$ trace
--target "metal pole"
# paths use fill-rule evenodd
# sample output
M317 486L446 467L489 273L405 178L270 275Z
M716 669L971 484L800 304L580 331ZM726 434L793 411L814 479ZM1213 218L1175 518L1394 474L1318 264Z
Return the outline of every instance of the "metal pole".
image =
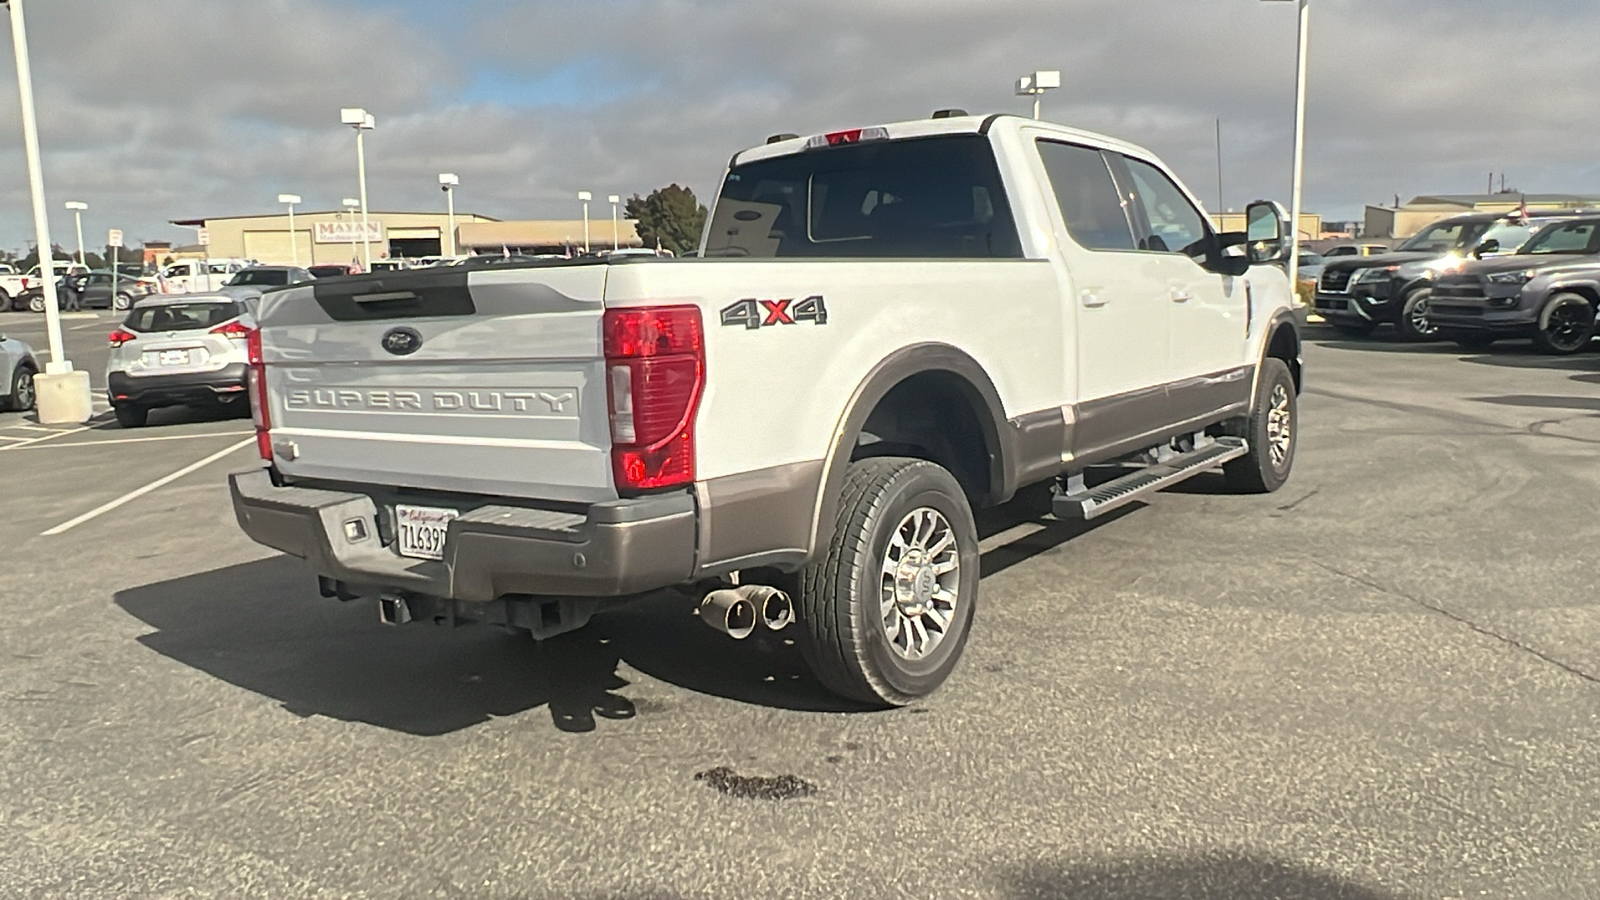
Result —
M81 210L74 209L75 217L76 229L79 251L79 259L80 265L86 266L86 261L82 228L81 221Z
M294 203L288 204L288 219L289 235L291 246L292 264L298 268L298 257L297 240L294 223Z
M1217 210L1219 214L1226 211L1223 196L1222 130L1220 117L1216 121L1217 176L1218 188L1218 205Z
M1038 121L1041 117L1041 105L1042 91L1037 89L1034 91L1033 108L1033 119Z
M1288 264L1288 273L1292 292L1298 291L1298 277L1300 246L1300 222L1302 207L1305 114L1307 85L1307 55L1309 32L1309 0L1299 0L1299 26L1293 173L1291 220L1291 254Z
M366 176L364 157L363 129L358 125L356 129L357 140L359 192L362 228L362 238L365 266L367 272L372 271L371 247L368 214Z
M583 201L584 227L584 245L586 254L590 252L590 231L589 208L589 201Z
M72 371L72 365L65 357L53 265L53 254L49 234L29 60L27 48L22 0L9 0L9 8L18 79L26 159L36 238L38 242L50 361L46 363L46 374L64 374Z
M108 307L115 315L116 307L118 273L117 264L119 255L117 246L111 248L112 259L111 272L111 291L108 300Z
M453 190L450 186L446 186L447 204L447 225L449 236L448 247L449 245L449 256L454 257L456 254L456 246L455 233L456 229L453 202Z
M613 216L613 251L620 249L620 235L617 204L612 204Z

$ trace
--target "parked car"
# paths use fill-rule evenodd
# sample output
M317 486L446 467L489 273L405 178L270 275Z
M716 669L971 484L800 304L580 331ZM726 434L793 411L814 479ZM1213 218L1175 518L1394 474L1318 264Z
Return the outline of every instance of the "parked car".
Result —
M230 280L235 274L252 265L251 261L238 258L180 259L161 271L161 278L166 287L164 292L176 293L205 292L217 290Z
M254 298L269 290L315 280L315 276L305 268L290 266L252 266L238 272L217 291L239 299Z
M599 608L672 586L693 597L704 623L736 639L799 619L797 641L821 683L840 695L877 706L909 704L937 689L959 661L978 602L980 549L973 513L1036 487L1062 519L1091 519L1217 467L1232 492L1272 492L1291 476L1301 369L1299 322L1280 256L1288 217L1275 203L1250 203L1245 233L1217 235L1198 201L1154 155L1127 142L1003 114L912 121L776 141L734 155L708 219L705 258L542 261L329 279L264 295L251 360L260 469L230 478L236 519L253 540L308 560L326 597L370 598L385 623L487 620L545 637L582 627ZM1089 466L1114 464L1105 483L1087 484Z
M1389 253L1329 260L1322 271L1314 298L1314 310L1342 333L1360 337L1369 334L1382 324L1391 323L1405 339L1424 340L1434 337L1438 329L1429 317L1430 289L1437 277L1458 267L1466 260L1514 252L1547 225L1567 219L1574 214L1551 212L1525 218L1515 214L1480 213L1456 216L1433 223Z
M371 264L371 271L375 273L380 272L395 272L412 268L410 261L405 259L382 259L378 260L373 260Z
M7 266L8 272L0 272L0 310L8 309L14 311L28 308L28 301L22 296L31 289L41 289L40 267L36 264L25 274L17 275L13 267ZM52 269L56 274L58 279L70 274L80 274L88 271L87 267L81 265L74 261L57 259L52 261Z
M307 271L315 278L323 278L359 274L361 270L358 266L346 264L318 264L307 267Z
M242 413L248 409L246 394L247 339L256 325L250 302L219 293L195 293L178 295L153 295L136 303L120 327L109 335L110 353L107 365L108 399L120 425L131 428L145 425L149 409L178 405L199 406L230 405Z
M128 309L136 300L157 291L157 284L152 279L132 278L120 274L115 282L115 291L113 295L113 281L110 271L96 270L89 272L67 276L57 281L58 303L67 304L66 292L77 293L79 305L85 308L107 308L119 310ZM19 302L35 313L44 313L45 303L42 286L33 286L19 296Z
M0 403L5 410L24 411L34 408L36 398L33 378L42 368L30 345L20 340L0 334Z
M1379 255L1391 251L1387 245L1367 243L1368 244L1344 244L1332 246L1320 254L1328 258L1335 258L1355 256L1359 257Z
M1513 255L1466 263L1455 271L1440 277L1431 292L1430 315L1443 334L1466 348L1484 348L1501 338L1528 337L1543 351L1554 354L1572 354L1588 348L1596 332L1596 310L1600 303L1600 216L1564 221L1544 228Z
M1307 281L1314 282L1318 280L1327 262L1326 258L1313 252L1303 251L1298 256L1298 277L1303 282Z

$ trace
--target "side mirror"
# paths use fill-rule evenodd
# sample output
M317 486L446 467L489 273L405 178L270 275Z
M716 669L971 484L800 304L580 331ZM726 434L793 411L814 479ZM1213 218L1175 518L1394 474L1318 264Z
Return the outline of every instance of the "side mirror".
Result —
M1265 263L1285 258L1289 248L1286 232L1287 214L1279 203L1269 201L1257 201L1248 205L1246 211L1246 243L1249 260L1253 263Z
M1489 239L1479 244L1472 252L1474 259L1481 259L1488 255L1494 254L1500 252L1501 246L1497 239Z

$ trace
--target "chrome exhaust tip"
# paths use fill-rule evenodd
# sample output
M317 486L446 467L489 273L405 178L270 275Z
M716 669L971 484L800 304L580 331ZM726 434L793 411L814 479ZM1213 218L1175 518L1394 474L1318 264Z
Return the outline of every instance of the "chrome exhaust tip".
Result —
M787 593L779 589L765 585L747 585L736 589L738 593L753 604L760 621L767 629L776 632L795 622L792 600Z
M699 612L702 621L708 626L737 640L743 640L754 632L757 622L757 606L735 589L721 589L709 592L700 603Z

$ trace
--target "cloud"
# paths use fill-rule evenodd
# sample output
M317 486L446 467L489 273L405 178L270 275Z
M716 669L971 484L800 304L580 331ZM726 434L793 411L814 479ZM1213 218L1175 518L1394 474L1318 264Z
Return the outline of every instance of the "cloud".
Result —
M437 208L437 172L460 173L459 208L505 218L572 216L576 190L630 194L677 181L710 194L731 152L783 131L803 133L924 116L937 107L1024 112L1029 104L1009 90L1015 77L1036 68L1060 68L1064 84L1043 100L1048 118L1141 143L1163 156L1211 204L1216 198L1215 121L1222 119L1226 206L1288 194L1296 5L1242 0L634 0L482 0L449 5L413 0L267 0L252 3L176 0L144 5L55 0L28 7L31 40L54 233L65 236L63 199L87 199L89 232L120 225L133 237L183 239L168 218L270 212L279 190L300 193L309 207L331 208L355 191L353 139L335 118L340 105L364 105L379 118L368 144L369 185L375 209ZM1510 4L1493 0L1318 0L1313 11L1306 206L1330 217L1357 217L1362 204L1415 194L1480 190L1492 169L1526 191L1600 191L1593 123L1579 111L1600 107L1600 81L1591 78L1600 49L1568 38L1600 32L1600 5L1573 0ZM31 232L12 69L3 64L0 80L0 246L20 248Z

